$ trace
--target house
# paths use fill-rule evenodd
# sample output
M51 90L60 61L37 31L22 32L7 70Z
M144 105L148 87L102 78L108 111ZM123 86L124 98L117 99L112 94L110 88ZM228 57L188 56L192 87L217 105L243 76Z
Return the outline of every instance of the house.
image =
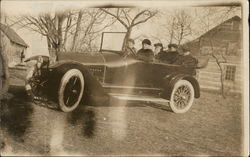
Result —
M22 63L24 56L25 56L26 50L28 47L28 46L25 42L13 29L8 26L1 23L0 24L0 37L1 41L0 46L1 46L3 50L7 55L9 67L12 67L21 63Z
M201 88L204 89L221 90L221 80L223 81L224 87L224 92L235 92L240 93L242 90L242 67L243 67L242 62L243 51L242 50L242 21L240 17L234 16L213 28L196 39L183 45L189 47L194 56L208 56L209 60L208 65L203 69L199 69L197 77L199 81ZM219 62L221 66L221 70L217 63Z

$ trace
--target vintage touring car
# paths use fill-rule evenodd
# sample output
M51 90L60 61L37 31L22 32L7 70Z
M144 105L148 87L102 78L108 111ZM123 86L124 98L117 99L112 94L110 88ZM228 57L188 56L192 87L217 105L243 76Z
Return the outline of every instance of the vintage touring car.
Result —
M197 67L186 67L178 65L167 64L156 61L151 62L147 62L131 57L124 57L123 53L121 49L123 42L124 33L117 33L105 32L102 34L101 47L99 53L60 53L58 57L58 62L42 68L42 74L39 78L40 85L35 85L34 89L41 88L45 94L56 101L58 105L58 108L64 112L70 112L77 108L81 102L88 101L90 97L95 98L102 96L110 96L127 99L147 101L162 100L169 104L172 111L176 113L183 113L189 110L195 98L200 98L200 91L199 84L195 77Z

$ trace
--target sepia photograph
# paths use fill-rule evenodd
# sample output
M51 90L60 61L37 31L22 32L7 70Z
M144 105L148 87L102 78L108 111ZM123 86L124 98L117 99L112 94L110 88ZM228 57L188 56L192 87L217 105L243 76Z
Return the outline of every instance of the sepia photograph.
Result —
M1 0L0 6L0 156L243 156L249 156L249 7L248 1L244 0L155 0L119 0L115 1L93 0L40 0L36 1L26 0Z

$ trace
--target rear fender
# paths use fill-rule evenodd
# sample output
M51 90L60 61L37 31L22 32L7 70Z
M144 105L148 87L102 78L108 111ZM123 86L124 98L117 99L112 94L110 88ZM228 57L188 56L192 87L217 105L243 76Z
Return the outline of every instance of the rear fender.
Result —
M184 74L173 74L166 76L164 79L164 90L161 96L165 99L170 100L170 97L175 84L180 80L185 80L189 81L192 85L194 89L195 95L194 97L197 98L201 97L200 96L200 87L198 82L193 76Z

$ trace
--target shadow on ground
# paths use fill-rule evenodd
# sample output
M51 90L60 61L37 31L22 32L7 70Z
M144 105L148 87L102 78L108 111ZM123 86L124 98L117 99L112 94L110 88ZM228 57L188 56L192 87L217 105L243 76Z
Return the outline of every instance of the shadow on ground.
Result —
M7 130L7 131L13 138L14 139L18 141L23 141L22 137L25 133L27 129L27 128L31 126L31 121L30 117L33 112L33 108L31 104L32 103L27 103L27 97L25 92L24 87L18 86L12 86L10 90L11 94L13 94L10 99L2 100L1 101L1 109L0 113L1 125L2 128Z

